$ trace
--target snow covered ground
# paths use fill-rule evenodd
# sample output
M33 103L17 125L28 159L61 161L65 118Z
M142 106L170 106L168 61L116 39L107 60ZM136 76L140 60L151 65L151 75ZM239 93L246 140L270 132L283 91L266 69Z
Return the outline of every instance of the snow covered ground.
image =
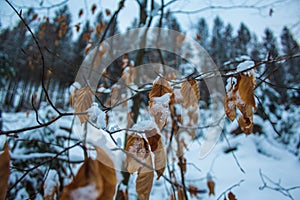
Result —
M184 155L187 160L186 185L192 185L200 189L208 189L206 184L207 174L210 174L215 184L215 196L208 196L208 194L198 194L197 198L194 197L190 199L218 199L216 198L224 199L222 193L235 184L240 184L230 190L235 194L237 199L247 200L260 199L270 199L275 200L290 199L278 191L266 188L262 189L263 183L260 172L268 177L264 177L265 182L268 186L277 188L281 187L283 193L285 189L296 186L300 186L300 162L298 158L281 145L275 145L270 142L262 135L254 135L246 136L242 134L238 136L226 136L232 148L236 147L234 153L244 173L241 170L231 152L225 153L228 146L226 139L221 137L219 141L212 151L204 159L200 159L200 143L196 141L189 145L188 150ZM35 117L33 112L31 112L27 118L25 113L3 113L4 130L15 129L35 124ZM154 182L150 199L170 199L171 187L162 177L160 180ZM66 117L49 127L55 129L63 123L66 127L70 126L72 121L72 117ZM135 183L136 174L130 180L129 195L132 199L136 199L135 188ZM300 199L300 188L288 191L294 199ZM0 136L0 145L4 144L5 138ZM180 179L179 169L174 174ZM82 158L82 155L73 155L75 157ZM18 152L18 157L22 157L21 152ZM71 152L72 155L82 151ZM12 156L16 156L15 152L11 152ZM272 181L280 185L275 185ZM164 173L168 176L168 172Z

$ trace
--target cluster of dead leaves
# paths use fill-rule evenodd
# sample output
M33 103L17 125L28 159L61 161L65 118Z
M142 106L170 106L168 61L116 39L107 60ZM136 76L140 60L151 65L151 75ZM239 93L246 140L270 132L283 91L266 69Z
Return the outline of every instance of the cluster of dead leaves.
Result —
M237 81L234 85L233 83L227 92L224 100L225 108L225 112L229 119L233 121L236 117L236 106L240 111L242 115L243 116L239 116L238 121L240 127L243 132L248 135L252 133L253 129L253 113L256 108L254 96L254 88L256 83L254 74L248 75L246 75L242 73L241 72L238 76Z
M154 129L144 131L147 138L143 138L140 134L132 134L127 136L127 141L125 149L127 153L127 157L125 163L125 165L129 173L133 173L138 172L138 176L136 182L136 191L140 200L145 200L149 199L150 194L152 187L154 175L154 170L156 171L158 180L161 177L165 169L166 163L166 155L165 151L160 134L158 133L156 128L152 128Z
M154 98L157 97L161 97L169 92L170 98L169 107L171 115L174 119L175 115L173 107L175 103L182 103L185 109L193 108L189 110L189 114L190 120L188 125L196 125L198 121L198 105L200 98L200 92L197 80L188 80L184 81L181 85L180 92L181 96L180 101L175 102L175 95L174 91L166 79L160 78L154 82L153 86L149 94L149 100L150 111L153 116L158 127L161 129L167 124L167 119L162 119L162 113L156 110L153 106ZM178 122L183 123L182 118L179 113L178 117L177 115Z

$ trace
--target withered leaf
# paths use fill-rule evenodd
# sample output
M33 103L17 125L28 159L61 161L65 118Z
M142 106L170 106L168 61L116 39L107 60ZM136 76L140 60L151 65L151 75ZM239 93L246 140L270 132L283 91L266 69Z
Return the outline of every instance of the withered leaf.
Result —
M209 191L209 197L211 195L215 195L215 190L214 192L215 186L215 182L213 180L209 180L208 179L207 184Z
M154 128L150 130L145 130L146 136L150 146L151 150L154 154L154 164L157 175L157 181L160 177L164 172L166 164L166 153L163 145L161 136L160 136L155 128Z
M65 186L60 200L83 199L99 200L104 199L113 199L115 191L116 183L117 183L116 174L113 168L111 168L101 162L97 160L93 160L89 157L80 168L77 174L69 185ZM90 192L85 192L88 190Z
M198 196L198 192L197 194L198 188L197 187L193 185L189 185L188 188L189 194L190 192L191 197L195 197L196 199Z
M191 106L197 106L200 99L200 91L198 86L198 82L195 80L189 80L191 81L186 81L182 83L181 89L180 91L183 98L183 105L186 109L187 108Z
M138 195L138 199L141 200L148 200L149 198L153 183L154 174L153 171L148 171L146 172L140 172L138 175L136 182L136 191Z
M184 193L184 192L183 188L179 188L178 186L177 191L178 200L186 200Z
M91 9L92 13L93 14L94 14L97 7L95 4L93 4Z
M136 191L138 195L138 199L143 200L148 200L152 189L154 174L153 170L152 170L145 166L142 166L142 168L140 168L136 182ZM144 161L147 166L151 166L152 168L152 160L150 152L145 159Z
M225 97L224 102L225 112L229 119L232 121L236 118L236 96L237 86L235 85L233 85L226 94Z
M133 173L140 170L139 169L144 166L139 162L143 162L148 158L152 159L151 158L150 151L148 147L148 144L146 140L140 136L136 134L132 134L134 135L128 135L125 149L127 153L126 162L127 169L129 173ZM150 166L152 167L152 163Z
M90 88L91 87L86 86L79 89L80 90L75 90L74 94L72 96L73 107L75 108L76 113L82 113L87 111L91 106L93 101L92 102L93 93ZM78 115L78 117L81 123L83 123L87 121L88 119L88 114L83 114L85 115Z
M9 148L7 142L5 145L2 153L0 153L0 178L1 176L0 181L0 200L4 200L6 197L7 190L8 186L8 182L10 173L10 161Z
M83 9L80 9L78 15L79 19L83 14Z
M253 121L252 117L250 118L245 117L241 116L239 116L238 122L241 129L244 133L248 135L252 133L253 129Z
M149 100L150 98L149 105L151 108L153 99L151 98L156 97L160 97L167 93L168 93L172 94L170 100L171 100L170 103L174 102L173 91L171 88L170 84L165 79L161 78L154 82L153 86L149 94Z
M255 84L255 80L253 74L249 75L245 75L242 73L240 73L240 78L238 82L238 91L241 98L247 105L250 105L255 108L254 91Z
M105 9L105 13L108 17L109 16L111 15L111 11L109 9Z
M228 199L231 200L237 200L234 194L230 191L228 194Z
M168 112L174 110L172 109L174 102L174 94L172 89L168 82L165 79L161 78L154 82L152 89L149 94L150 102L149 100L150 111L154 118L157 125L158 125L159 129L162 129L165 125L167 121L168 116ZM160 100L160 102L155 101L158 97L162 97L163 99L164 100ZM169 95L168 98L164 99L169 93L170 97ZM168 100L169 102L166 101Z

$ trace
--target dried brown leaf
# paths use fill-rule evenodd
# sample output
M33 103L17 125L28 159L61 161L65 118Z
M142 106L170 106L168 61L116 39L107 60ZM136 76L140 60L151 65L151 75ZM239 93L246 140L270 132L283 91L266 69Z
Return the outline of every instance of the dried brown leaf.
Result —
M198 82L195 80L189 80L191 81L186 81L182 83L181 89L180 91L183 98L183 105L186 109L187 108L191 106L197 106L200 99L200 91L198 86Z
M153 183L154 174L153 171L149 171L149 170L146 172L140 172L138 175L136 182L136 191L138 195L138 199L141 200L148 200L149 198Z
M171 88L170 84L165 79L161 78L154 82L153 86L149 94L149 100L150 98L149 105L151 108L152 104L152 98L155 97L160 97L167 93L168 93L172 94L171 96L171 100L170 104L171 103L175 100L172 101L174 95L173 95L173 90Z
M149 94L150 102L149 100L150 111L154 118L157 125L158 125L159 129L162 129L165 125L167 121L167 117L165 111L161 110L161 111L157 109L157 108L153 106L154 98L156 97L160 97L168 93L171 94L170 99L169 105L161 105L166 108L169 106L169 108L168 109L172 112L173 111L172 106L174 103L174 94L169 83L165 79L161 78L154 82L152 89ZM159 103L158 106L160 106L160 105Z
M93 92L91 91L90 87L86 86L81 88L80 89L75 91L73 96L72 97L72 102L73 102L76 113L81 113L85 112L91 107L92 103ZM78 117L81 123L83 123L87 121L88 119L88 114L83 114L85 115L78 115Z
M253 121L252 117L250 118L246 118L242 116L239 116L238 122L241 129L244 133L248 135L252 133L253 131Z
M176 44L178 47L181 46L182 42L184 41L186 36L182 34L181 34L177 36L176 40Z
M92 13L93 14L94 14L97 7L95 4L93 4L91 9Z
M38 18L38 14L34 13L36 14L33 14L32 19L33 21L37 19Z
M143 200L148 200L152 189L154 174L153 170L152 170L148 168L153 166L150 152L146 154L146 158L143 160L145 163L148 167L142 166L139 170L138 175L136 182L136 191L138 195L138 199ZM147 148L146 149L146 151L149 151ZM145 143L145 145L149 145L147 144Z
M177 188L177 192L178 200L186 200L184 193L184 192L183 188Z
M245 75L242 73L240 73L240 78L238 82L238 91L241 98L245 103L245 104L250 105L255 108L254 90L255 84L255 80L253 74L249 75Z
M166 164L166 153L163 145L161 136L158 134L156 129L154 128L150 130L145 130L146 136L150 146L152 153L153 151L154 157L154 164L157 175L157 180L159 179L164 172Z
M77 32L81 31L80 30L80 23L75 25L76 31Z
M198 191L197 193L198 189L197 187L193 185L189 185L188 188L188 190L192 198L193 197L198 198Z
M83 14L83 9L80 9L78 15L79 19Z
M92 160L91 158L88 158L80 168L77 174L74 178L72 182L64 188L61 199L63 200L70 199L91 199L95 200L106 199L113 199L115 193L115 189L117 182L116 173L114 169L114 165L113 162L105 152L100 148L96 146L97 156L98 160ZM85 189L89 189L89 193L83 190ZM100 158L101 162L99 160Z
M141 162L146 159L150 157L151 158L150 154L150 150L149 150L147 141L143 138L140 136L136 134L132 134L134 135L128 135L125 149L128 154L126 158L126 163L127 169L129 173L133 173L140 170L139 169L142 167L142 164L137 161L138 160ZM150 166L152 167L152 163Z
M108 9L106 9L105 12L106 15L109 16L111 15L111 11Z
M230 191L228 194L228 199L231 200L237 200L234 194Z
M10 173L10 161L9 148L7 142L4 147L3 152L0 153L0 178L0 200L4 200L6 197L7 190L8 186L8 182Z
M209 180L208 179L207 184L209 191L209 197L211 195L215 195L215 190L214 192L215 186L215 182L213 180Z

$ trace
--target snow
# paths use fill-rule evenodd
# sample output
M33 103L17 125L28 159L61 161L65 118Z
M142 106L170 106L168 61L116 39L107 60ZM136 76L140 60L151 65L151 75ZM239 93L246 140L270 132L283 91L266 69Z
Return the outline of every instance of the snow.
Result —
M59 178L57 172L54 170L49 170L49 172L45 181L44 186L44 196L52 196L52 195L56 189L57 188L58 188L60 184L59 183ZM55 194L54 199L57 198Z
M96 187L94 183L88 185L87 186L81 187L71 191L70 195L71 199L84 200L92 200L96 199L99 195L99 192L98 192Z
M280 179L280 185L286 188L300 185L298 174L300 167L299 158L292 153L291 149L295 147L278 144L276 140L272 139L275 135L274 131L269 121L263 119L257 115L254 115L254 122L263 128L264 135L249 135L227 136L231 146L238 148L234 152L240 165L244 169L245 173L241 171L231 153L224 153L224 149L228 149L228 144L222 137L212 150L202 159L200 153L203 148L203 144L200 139L188 144L188 149L184 155L188 162L187 169L185 176L186 181L186 185L193 185L200 189L207 189L206 182L208 173L216 184L215 191L216 195L208 198L208 194L198 194L198 198L207 199L216 199L223 192L231 186L244 180L241 184L231 190L236 195L237 199L249 200L256 199L269 199L276 200L287 199L280 193L266 188L262 190L259 189L263 184L259 172L260 170L272 180L277 183ZM111 148L116 148L116 145L112 143L108 135L104 130L88 127L88 142L95 144L105 150L113 160L116 166L121 166L125 156L119 151L111 151ZM4 130L19 128L35 124L35 117L33 111L27 118L25 113L3 113ZM151 192L150 200L159 199L166 200L170 198L171 185L162 178L159 180L154 182L153 188ZM33 153L26 155L25 152L15 150L11 152L12 159L28 159L49 156L53 157L54 153ZM93 184L80 188L72 195L86 199L85 195L92 196L96 196L95 186ZM157 128L157 125L151 120L145 120L132 127L133 130L142 131ZM291 107L290 110L283 111L281 116L286 120L294 119L299 115L300 109L296 107ZM135 190L135 185L136 173L130 177L128 190L130 199L138 199ZM79 147L70 150L70 160L83 160L82 149ZM47 190L55 185L56 175L50 170L45 182ZM59 134L59 125L63 124L67 126L71 124L72 118L66 117L62 121L58 121L56 125L50 127ZM224 132L228 133L238 126L237 121L226 123ZM28 136L36 138L41 135L39 132L26 132L18 135L22 139ZM206 121L209 117L210 113L200 109L200 121L205 125ZM180 173L176 161L169 163L170 167L175 166L175 177L180 184ZM21 189L17 193L16 199L30 198L25 189ZM300 199L300 189L290 190L291 195L296 199ZM15 182L23 173L12 172L10 181ZM295 125L292 129L299 132L299 122L294 120ZM121 136L114 136L118 142L119 146L123 145ZM41 111L41 115L47 113L50 109L44 107ZM5 138L1 137L0 143L4 143ZM120 173L118 173L118 181L121 181ZM169 176L166 170L164 175ZM119 123L126 123L126 120ZM158 98L158 103L162 100ZM293 110L294 114L289 113ZM197 199L194 197L188 199Z
M94 102L95 103L92 103L91 107L87 110L89 117L89 121L90 119L92 123L93 122L96 126L96 127L100 128L104 128L106 125L106 114L99 108L98 104Z
M246 71L254 67L255 65L254 61L245 61L243 62L239 64L238 63L237 70L235 71L240 72Z

